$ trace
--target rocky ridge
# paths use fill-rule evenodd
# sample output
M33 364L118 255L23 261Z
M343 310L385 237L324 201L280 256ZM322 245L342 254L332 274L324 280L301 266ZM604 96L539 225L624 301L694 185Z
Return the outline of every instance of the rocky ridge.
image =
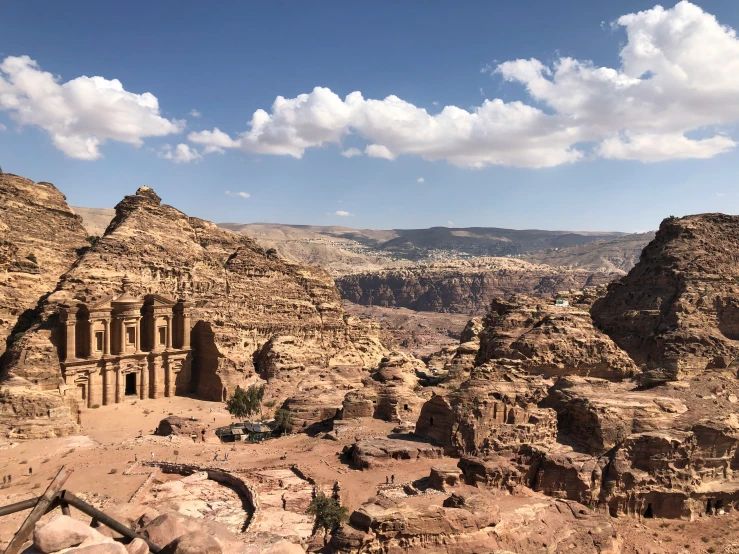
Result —
M592 314L594 322L638 363L668 379L687 377L709 370L721 371L729 368L735 375L739 364L739 269L736 261L739 244L739 217L722 214L701 214L682 218L668 218L662 222L654 240L644 249L639 262L626 276L610 285L606 296L594 304Z
M57 389L60 383L58 309L59 305L81 301L89 302L120 292L123 278L128 276L130 293L136 296L155 293L174 298L185 298L193 304L192 344L195 348L193 389L200 397L220 400L238 385L244 386L260 378L291 381L294 368L281 372L268 360L298 358L303 367L331 368L352 366L359 369L376 367L385 352L371 327L343 313L339 296L330 277L321 269L289 262L263 250L247 237L224 230L209 222L190 217L170 206L164 205L153 190L142 186L135 195L128 196L116 206L116 215L101 238L81 256L70 270L63 274L52 293L40 299L37 320L24 335L14 342L6 355L3 378L5 383L45 390ZM79 226L79 218L66 209L70 220ZM289 389L282 389L283 398L289 395ZM277 336L290 338L275 341Z
M608 283L619 274L557 268L534 264L512 258L478 258L471 261L442 262L407 268L348 275L336 279L336 283L343 298L358 304L408 308L416 310L484 315L494 297L507 297L513 294L523 294L551 299L560 291Z

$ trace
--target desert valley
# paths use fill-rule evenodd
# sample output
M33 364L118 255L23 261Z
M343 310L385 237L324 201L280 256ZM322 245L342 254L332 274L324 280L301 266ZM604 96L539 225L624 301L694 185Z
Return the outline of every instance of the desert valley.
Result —
M131 542L71 507L77 529L52 510L37 523L29 552L144 552L154 545L166 552L445 552L726 552L738 527L739 487L732 474L739 469L739 305L737 253L739 218L716 213L665 219L656 235L576 238L570 246L554 247L548 237L522 241L516 256L459 256L447 249L445 261L380 258L384 267L370 268L366 251L356 272L306 263L295 246L316 242L269 238L190 217L163 202L152 188L141 187L109 211L71 208L54 185L6 173L0 176L0 221L3 229L0 303L4 349L0 393L2 505L21 502L41 494L63 465L73 472L65 487L144 537ZM235 420L226 407L237 388L248 390L265 385L259 420L271 424L265 439L221 442ZM316 495L335 499L349 518L325 533L306 511ZM22 511L0 518L0 540L8 545L28 513ZM343 244L322 246L325 259L357 257ZM281 412L282 428L275 431L275 413ZM546 265L549 260L569 260L568 265Z
M736 0L620 0L517 1L238 2L36 0L0 4L0 554L739 554L739 17Z

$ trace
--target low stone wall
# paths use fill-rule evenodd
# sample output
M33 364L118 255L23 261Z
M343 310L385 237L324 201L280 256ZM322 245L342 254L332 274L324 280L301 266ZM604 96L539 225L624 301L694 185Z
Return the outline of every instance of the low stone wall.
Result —
M145 466L159 468L162 472L172 474L177 474L185 476L200 472L206 472L209 479L225 485L234 490L241 496L247 500L247 512L248 516L243 528L243 533L257 519L260 513L257 491L253 485L230 472L226 471L221 468L180 463L162 462L142 462L141 464Z

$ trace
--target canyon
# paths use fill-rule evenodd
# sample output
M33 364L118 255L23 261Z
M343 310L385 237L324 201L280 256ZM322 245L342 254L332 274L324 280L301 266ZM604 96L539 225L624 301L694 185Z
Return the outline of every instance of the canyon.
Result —
M150 187L140 187L106 214L70 207L55 186L0 173L0 306L3 352L0 361L0 463L14 478L0 490L4 503L29 499L64 464L76 471L70 485L93 504L109 510L168 551L385 553L570 552L578 553L701 552L729 546L739 528L739 401L736 267L739 217L719 213L665 219L654 236L540 232L459 234L407 232L264 226L260 233L283 233L291 240L335 240L362 263L322 267L293 259L245 234L187 215L167 204ZM221 443L216 432L233 422L224 405L236 389L264 385L264 420L278 409L288 416L290 430L263 440ZM33 548L45 552L97 548L120 552L145 547L85 526L69 544L51 540L78 523L48 516L38 524ZM305 511L312 499L324 494L345 508L349 517L324 534ZM469 258L431 260L444 241ZM355 242L385 253L366 266L367 251L350 252ZM11 520L0 520L0 545L12 538ZM640 256L623 253L649 240ZM568 264L561 252L575 248ZM515 244L506 252L499 237Z

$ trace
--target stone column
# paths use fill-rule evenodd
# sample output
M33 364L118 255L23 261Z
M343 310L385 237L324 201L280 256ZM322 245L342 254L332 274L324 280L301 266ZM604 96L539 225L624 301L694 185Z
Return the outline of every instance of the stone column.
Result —
M182 344L184 349L190 348L190 342L191 320L191 314L186 311L183 314L183 335L184 333Z
M108 361L104 366L102 371L104 379L103 390L103 405L109 405L115 403L115 395L116 376Z
M95 404L99 404L97 386L98 388L98 375L95 370L98 368L94 368L89 371L88 376L88 402L87 407L90 408Z
M157 322L157 317L156 313L152 312L151 314L147 314L147 318L151 327L150 332L150 339L151 351L159 351L158 331Z
M121 403L124 395L124 389L123 391L124 384L124 380L121 369L119 367L116 372L115 403Z
M162 367L162 358L157 356L152 359L151 363L152 371L152 379L151 388L152 390L151 397L155 399L162 397L162 384L160 375Z
M92 358L96 357L95 347L94 324L94 320L91 316L88 322L89 335L88 340L89 347L88 358Z
M66 338L65 361L71 361L76 359L76 311L72 312L68 312L66 317L67 317L65 324Z
M141 317L137 317L136 319L135 332L135 353L137 354L141 352L140 347L140 339L141 321Z
M121 354L125 353L126 348L125 335L125 329L126 327L124 318L120 317L121 318L117 318L117 332L119 337L118 346L118 353Z
M103 320L104 330L104 337L103 356L109 356L111 352L110 351L110 322L107 318Z
M167 323L166 340L166 350L172 350L172 335L173 317L170 315L165 318Z
M140 399L147 399L149 396L149 375L150 371L149 362L148 358L143 361L144 367L140 369Z
M174 396L174 382L173 365L173 361L170 357L166 360L165 373L165 396L168 397Z

